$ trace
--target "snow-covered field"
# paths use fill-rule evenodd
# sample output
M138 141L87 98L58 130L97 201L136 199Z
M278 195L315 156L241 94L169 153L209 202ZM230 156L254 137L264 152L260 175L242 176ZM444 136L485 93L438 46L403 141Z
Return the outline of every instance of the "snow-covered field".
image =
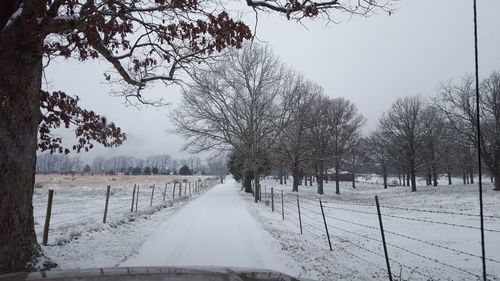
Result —
M60 268L75 268L116 266L136 251L156 226L160 222L172 212L183 205L193 197L197 196L206 188L199 188L195 192L195 183L199 180L207 184L205 176L91 176L37 175L36 184L42 188L36 188L33 200L36 233L38 240L41 244L47 208L48 189L53 189L54 193L48 240L48 246L42 246L45 255L58 264ZM106 223L102 222L104 213L106 189L106 185L110 185L110 193ZM134 183L140 187L134 203L134 211L131 212ZM177 184L174 194L173 183L176 179L182 182L182 191Z
M325 195L319 197L316 193L316 186L299 186L299 194L303 234L300 233L297 204L297 193L291 193L291 186L279 185L276 181L267 180L263 183L263 203L253 204L251 196L246 195L249 206L268 231L272 233L282 248L302 266L303 274L322 280L375 280L388 278L374 196L379 197L392 273L400 280L479 280L481 273L481 254L478 210L479 210L477 184L433 187L418 186L418 192L412 194L408 187L391 187L385 191L382 186L368 183L359 183L355 190L347 183L341 184L341 195L335 195L334 183L330 182L325 186ZM487 266L488 277L492 280L500 280L500 193L492 191L492 184L486 183L484 189L485 231ZM333 251L329 251L329 246L319 201L321 197ZM270 187L274 187L275 201L275 213L271 211L269 196ZM283 208L281 204L281 189L284 193ZM282 207L285 219L282 218Z
M396 280L480 280L481 260L477 185L460 185L433 187L418 186L418 192L412 194L408 187L391 187L385 191L381 185L360 182L355 190L347 183L341 184L341 195L335 195L334 183L330 182L325 186L325 196L316 195L316 186L299 186L299 195L303 234L300 233L296 193L291 192L291 186L268 180L263 181L262 203L254 204L251 195L241 192L238 184L229 179L227 184L189 195L189 188L179 197L178 188L172 201L172 184L168 184L163 202L165 182L172 182L175 178L155 177L94 176L88 179L54 178L46 177L42 188L37 188L34 198L37 235L41 242L48 188L55 190L48 246L43 247L44 253L62 268L156 265L219 266L231 266L273 269L320 280L382 280L388 278L374 197L379 196L392 273ZM487 270L490 280L500 280L500 194L491 190L491 184L487 183L484 188ZM106 184L112 185L107 222L102 224ZM140 184L138 211L130 212L133 184ZM318 199L322 200L332 248L331 252ZM274 187L275 211L271 211L270 188ZM153 183L156 187L151 207L151 196ZM188 181L198 181L197 176ZM43 181L37 177L37 184ZM283 205L281 199L283 189Z

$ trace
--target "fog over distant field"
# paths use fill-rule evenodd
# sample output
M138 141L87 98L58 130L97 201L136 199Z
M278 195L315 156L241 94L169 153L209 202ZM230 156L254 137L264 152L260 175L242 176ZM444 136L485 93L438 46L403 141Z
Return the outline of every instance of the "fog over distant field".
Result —
M351 19L343 17L338 25L317 19L311 21L305 20L302 25L287 20L276 15L260 14L257 30L258 40L268 43L281 60L325 88L325 93L330 96L344 96L355 103L368 120L363 131L368 132L375 128L379 117L397 97L412 95L434 96L439 83L459 78L474 70L472 1L458 0L421 1L413 0L403 0L397 3L398 9L392 15L380 14L365 18L356 17ZM63 90L72 95L77 94L81 99L82 105L103 115L121 127L129 135L126 143L119 148L107 149L97 146L92 152L80 154L83 160L91 159L97 155L109 156L125 154L142 157L154 154L169 154L175 158L188 157L188 153L180 151L184 143L182 138L171 133L172 126L167 115L180 99L180 91L177 86L166 88L159 85L146 91L144 95L161 96L172 105L160 108L143 107L139 109L125 105L123 97L111 97L109 93L113 86L104 84L103 72L110 66L103 62L83 63L58 61L53 63L46 71L47 84L43 87L54 90ZM495 70L500 70L500 38L498 34L500 1L496 0L478 0L478 12L480 76L485 77ZM249 12L242 17L253 28L255 16L250 8L242 6L242 10ZM66 131L60 131L64 135L71 135Z

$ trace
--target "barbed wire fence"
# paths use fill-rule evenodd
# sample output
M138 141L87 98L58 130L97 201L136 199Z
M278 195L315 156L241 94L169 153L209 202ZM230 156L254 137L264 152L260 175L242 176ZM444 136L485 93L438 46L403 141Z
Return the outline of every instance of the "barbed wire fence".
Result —
M207 178L167 180L163 186L157 186L153 184L126 186L108 186L101 188L81 189L63 188L55 190L51 189L39 196L33 205L34 209L35 228L37 233L42 236L42 242L43 246L60 244L68 238L51 239L49 244L49 234L54 231L63 231L71 236L76 229L87 229L98 228L108 224L121 223L134 220L141 215L148 215L167 207L173 206L177 202L184 201L218 183L217 178L205 177ZM42 195L49 196L44 201L41 197Z
M297 231L325 241L325 249L332 249L331 238L340 238L342 232L353 240L342 237L342 241L355 248L370 258L365 257L347 250L342 247L335 247L335 251L341 251L349 256L383 272L388 280L401 280L401 274L403 270L412 275L418 275L425 280L457 280L452 277L446 276L438 276L428 271L428 267L439 266L447 276L450 271L454 271L467 280L481 280L482 276L479 267L477 272L441 257L445 254L461 257L467 261L481 261L482 255L427 239L422 235L401 233L392 228L384 229L382 225L383 218L390 220L391 224L400 223L430 225L438 227L446 227L449 232L466 230L479 231L479 227L457 222L452 222L453 218L460 217L468 219L479 219L479 215L470 213L411 208L378 204L377 209L378 197L374 204L344 201L326 200L319 195L317 201L295 193L283 195L283 191L267 185L264 189L263 199L273 212L280 216L282 221L286 221L297 227ZM398 258L405 255L421 261L422 266L418 266ZM489 263L500 264L500 259L491 256L485 258ZM499 234L500 229L484 228L485 233ZM415 213L435 216L430 218L410 217ZM492 220L500 219L500 216L487 215L483 216ZM399 276L391 272L391 266L400 271ZM353 214L347 218L341 216L339 212ZM404 215L389 213L403 211L409 213ZM418 249L408 248L409 243L413 243ZM379 248L382 246L390 251L384 251ZM359 241L368 241L369 246ZM420 249L425 246L427 251ZM385 265L380 264L383 260Z

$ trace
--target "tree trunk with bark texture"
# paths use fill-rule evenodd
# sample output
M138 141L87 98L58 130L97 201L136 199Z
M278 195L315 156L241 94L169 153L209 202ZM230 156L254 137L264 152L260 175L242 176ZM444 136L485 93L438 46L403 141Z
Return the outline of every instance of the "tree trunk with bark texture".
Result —
M492 190L499 191L500 191L500 167L495 167L496 168L492 169L493 171L494 185L494 189Z
M437 168L435 163L433 163L432 166L432 174L433 182L433 186L436 187L438 186L438 177Z
M409 177L411 180L411 190L412 192L416 192L417 191L416 186L416 174L415 167L413 161L411 161L410 166L410 173Z
M340 194L339 177L339 168L337 163L336 162L335 172L336 178L335 182L336 188L336 194Z
M356 188L355 179L355 171L353 168L352 175L353 173L352 184L352 188Z
M317 185L317 193L321 195L322 194L324 194L323 183L323 165L324 164L320 163L318 165L318 172L316 177Z
M293 183L292 192L298 192L298 188L300 181L300 176L296 175L293 175Z
M384 168L383 175L384 189L387 189L388 185L387 180L387 174ZM401 179L399 179L400 181L401 183Z
M243 172L242 185L246 193L252 193L251 178L252 180L251 174L248 172Z
M41 120L40 105L40 96L42 73L42 57L43 37L36 32L36 22L27 21L17 21L8 29L0 33L0 200L0 263L0 273L26 271L32 269L31 263L40 255L40 249L37 243L34 224L32 200L35 176L37 141L37 129Z

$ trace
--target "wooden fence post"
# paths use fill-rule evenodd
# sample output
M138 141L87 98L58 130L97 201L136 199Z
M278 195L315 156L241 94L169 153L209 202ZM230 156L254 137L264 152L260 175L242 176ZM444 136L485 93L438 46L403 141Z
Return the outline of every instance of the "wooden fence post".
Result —
M136 199L135 212L137 212L138 207L138 203L139 193L140 187L138 184L137 186Z
M46 246L48 242L48 237L50 222L51 215L52 203L53 198L54 190L50 189L48 195L47 209L46 213L44 229L43 236L43 245Z
M109 197L110 193L110 185L107 186L106 197L105 206L103 219L103 223L106 223L106 219L108 210Z
M178 182L174 181L173 190L172 196L172 200L174 200L175 196L175 188L177 183Z
M152 206L154 197L155 185L156 184L153 184L152 189L151 197L150 206Z
M274 190L272 186L271 188L271 198L272 212L274 212Z
M168 182L166 182L165 185L163 196L163 201L165 201L165 200L167 189Z

